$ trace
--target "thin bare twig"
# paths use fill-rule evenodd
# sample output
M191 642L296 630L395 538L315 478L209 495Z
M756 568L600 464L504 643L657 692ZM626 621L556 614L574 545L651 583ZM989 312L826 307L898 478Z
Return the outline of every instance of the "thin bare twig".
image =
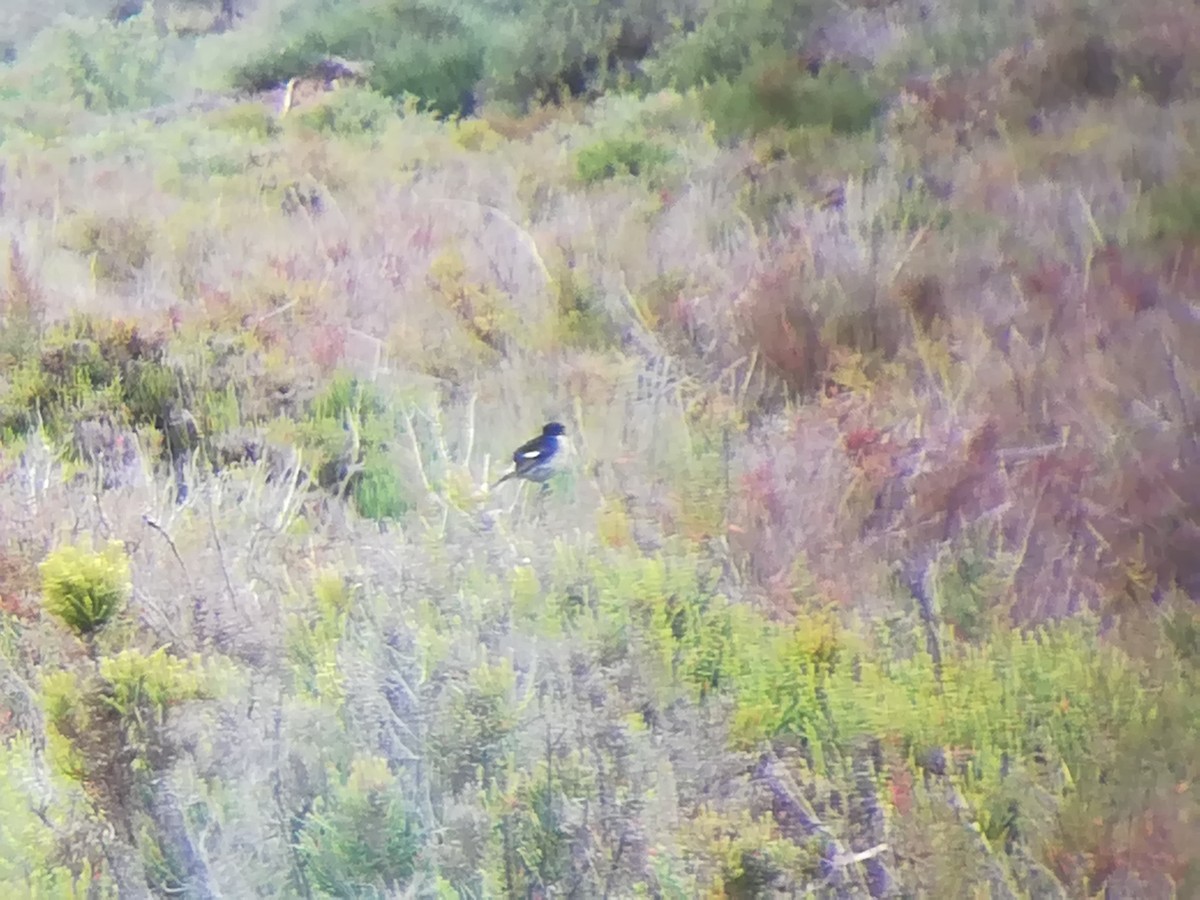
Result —
M183 571L185 577L190 583L191 579L186 566L179 552L175 543L171 537L162 526L147 513L143 513L142 519L145 524L160 534L168 544L173 555Z
M227 590L228 597L231 603L235 601L236 595L225 557L222 543L220 539L215 520L215 502L212 494L219 492L219 481L215 481L213 486L213 490L208 493L208 517L218 559Z

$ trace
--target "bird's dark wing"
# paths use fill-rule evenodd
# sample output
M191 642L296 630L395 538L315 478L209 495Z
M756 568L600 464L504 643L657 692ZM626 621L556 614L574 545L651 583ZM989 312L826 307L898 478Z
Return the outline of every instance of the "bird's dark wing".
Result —
M512 455L514 469L494 484L493 488L513 477L521 477L540 482L544 482L552 470L548 463L556 454L558 447L557 439L543 434L522 444Z
M547 455L546 440L540 436L521 445L514 453L512 458L515 467L520 471L534 465Z

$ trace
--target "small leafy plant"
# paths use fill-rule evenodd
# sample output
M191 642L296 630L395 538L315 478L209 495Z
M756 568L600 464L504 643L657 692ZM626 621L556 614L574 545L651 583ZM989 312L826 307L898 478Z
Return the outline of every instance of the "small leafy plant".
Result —
M361 895L365 886L390 893L402 890L416 873L422 842L414 817L407 810L398 781L383 758L359 757L354 760L343 783L335 785L329 798L317 798L312 811L306 819L298 841L298 851L310 876L320 889L334 895Z
M670 152L657 144L646 140L626 138L614 138L599 141L581 150L576 158L576 171L580 180L589 185L623 175L652 177L672 158Z
M110 541L102 551L93 551L87 547L67 545L51 552L41 564L44 603L47 610L80 637L88 637L103 627L119 613L128 599L131 588L129 563L121 541Z

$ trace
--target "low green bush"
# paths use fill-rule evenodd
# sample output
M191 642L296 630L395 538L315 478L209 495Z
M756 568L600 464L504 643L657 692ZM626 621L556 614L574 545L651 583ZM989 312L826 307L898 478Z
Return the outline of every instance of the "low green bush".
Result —
M166 360L164 339L146 334L126 323L78 317L49 331L37 355L24 360L8 374L6 389L0 395L0 430L9 440L40 427L51 439L67 442L73 456L87 457L87 450L77 442L74 428L78 423L92 419L105 419L133 427L151 426L165 431L170 414L180 401L181 391L177 375Z
M315 451L314 471L318 485L338 496L350 498L360 515L377 521L399 518L413 506L413 499L389 457L391 444L399 427L396 412L376 389L345 375L335 377L327 390L317 397L300 427L299 442L307 451Z
M870 127L881 107L881 99L866 77L837 65L826 65L815 76L785 53L777 50L764 55L737 77L716 81L703 91L703 104L720 139L732 140L778 128L826 128L837 134L851 135L865 131Z
M395 103L387 97L372 90L355 87L345 87L329 93L321 101L301 110L298 117L299 121L308 127L318 131L346 136L354 136L378 133L398 118L398 109Z
M62 837L53 825L70 819L77 811L70 802L70 795L58 789L38 795L36 805L31 802L30 786L42 783L45 774L41 766L42 748L35 749L33 739L25 734L7 738L0 750L0 770L5 776L0 782L0 818L5 824L0 830L0 895L14 897L79 897L77 889L80 882L92 885L101 895L112 895L115 891L98 858L83 847L72 847L72 859L68 864L58 843Z
M142 269L151 257L154 247L154 230L149 223L134 215L110 215L87 211L82 211L65 217L59 227L59 240L64 247L91 259L92 269L98 278L112 282L127 281Z
M127 601L131 591L129 563L122 544L112 540L103 550L94 551L84 546L65 545L51 552L40 565L45 609L78 636L86 637L99 630L117 615Z
M405 891L416 872L423 843L414 817L410 815L398 780L383 759L359 757L352 762L350 771L340 783L335 784L329 797L317 799L304 821L299 833L297 848L305 870L316 887L330 896L392 896Z
M648 61L647 68L653 86L675 88L681 91L736 79L761 56L775 48L781 53L792 54L798 49L799 37L804 34L819 5L810 0L724 0L717 3L694 22L695 28L680 30L665 40L655 59Z
M586 184L592 184L623 175L652 178L672 158L670 151L652 141L632 138L613 138L599 141L580 150L576 157L576 174Z
M118 23L100 19L65 18L40 33L18 64L18 73L30 79L32 90L41 97L103 113L119 110L143 108L171 100L173 91L172 76L173 61L168 43L158 35L152 15L139 15Z
M294 5L278 33L256 55L236 66L230 75L236 88L260 90L281 85L291 78L308 73L317 63L331 55L371 64L367 80L373 90L396 101L408 94L418 97L424 107L448 115L467 107L483 71L484 42L475 26L456 10L421 0L390 0L380 3L330 3L325 0L310 0Z
M1200 233L1200 188L1193 179L1185 179L1153 189L1146 199L1147 212L1145 218L1145 230L1152 239L1181 240L1195 239Z

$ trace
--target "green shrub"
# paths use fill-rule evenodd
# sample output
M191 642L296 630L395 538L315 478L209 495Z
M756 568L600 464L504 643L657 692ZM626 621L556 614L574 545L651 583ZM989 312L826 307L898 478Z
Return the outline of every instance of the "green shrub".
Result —
M318 131L348 136L378 133L399 117L395 103L384 96L371 90L354 87L345 87L329 93L321 101L301 110L298 119L307 126Z
M584 94L599 77L599 63L594 51L596 32L576 23L556 24L531 16L499 26L487 52L484 91L488 99L522 110L538 105L561 102ZM560 8L565 12L571 8L564 3Z
M308 0L294 6L276 38L258 56L239 65L231 75L235 87L257 91L278 85L293 77L306 74L317 63L331 55L372 64L367 83L378 93L395 100L409 94L418 97L424 107L445 114L461 111L471 96L482 73L484 46L478 32L458 11L423 0L387 0L381 3L359 2L333 4L322 0Z
M602 140L580 150L576 157L576 171L580 180L587 184L593 184L622 175L653 177L671 158L670 151L652 142L639 139L615 138Z
M46 315L45 296L41 283L32 270L21 245L14 237L8 242L4 284L0 288L0 372L29 359L35 352L44 332Z
M643 84L646 79L638 72L638 64L654 52L654 48L681 28L690 8L686 0L630 0L618 4L596 3L585 0L536 0L513 5L509 18L491 22L482 91L488 99L525 110L534 105L561 102L603 91Z
M595 284L591 283L579 269L562 262L553 268L551 286L555 296L558 318L557 338L570 345L594 349L605 349L615 346L619 341L619 329L604 305L601 291Z
M124 722L139 722L140 727L147 728L152 724L162 725L169 708L179 703L208 696L204 674L198 660L187 661L168 654L165 646L147 655L137 650L126 650L114 657L105 657L100 661L99 674L106 683L105 702Z
M944 15L931 18L925 26L903 31L901 39L881 63L880 68L886 77L904 77L916 72L963 71L985 66L1004 50L1034 38L1045 40L1048 36L1048 24L1053 27L1053 18L1034 15L1023 4L1016 2L994 4L978 0L970 0L947 8ZM1104 6L1119 10L1120 4L1067 3L1055 9L1071 16L1090 7L1093 12ZM979 27L982 15L987 17L987 28ZM1084 21L1079 21L1072 30L1078 33Z
M411 495L405 488L389 459L390 446L398 426L396 413L376 389L349 376L339 374L315 401L300 429L300 444L307 449L316 451L315 468L317 484L339 496L351 498L359 515L375 520L398 518L412 506Z
M711 85L704 92L703 103L719 138L729 140L779 127L792 128L826 128L837 134L856 134L869 128L880 108L881 100L866 78L838 65L826 65L814 76L782 52L776 51L764 56L754 65L732 80L724 79Z
M392 896L403 892L417 870L418 859L423 843L415 818L409 814L397 779L383 758L359 757L353 761L348 777L335 786L329 798L318 798L300 830L297 846L306 871L318 889L332 896Z
M42 678L42 697L46 713L48 754L58 772L83 786L99 816L125 834L134 834L164 881L177 885L183 879L170 848L159 843L166 837L150 829L148 809L163 777L180 753L166 722L169 712L182 703L210 696L208 677L197 656L187 661L167 654L165 646L149 654L132 649L98 660L97 666L51 673Z
M7 389L0 396L0 430L13 437L42 427L51 438L68 442L73 458L88 459L90 450L80 443L73 427L79 422L102 419L136 427L148 425L165 431L167 417L180 401L181 390L176 372L166 363L163 338L143 335L137 327L121 322L78 317L51 330L37 356L23 361L8 377Z
M213 113L207 117L207 122L217 129L247 136L260 141L264 141L277 135L281 129L278 119L266 106L257 102L247 102Z
M40 33L27 53L22 54L18 70L30 73L37 94L64 103L77 103L89 110L100 112L141 108L169 101L172 91L170 59L167 53L168 45L158 36L152 15L139 15L118 24L99 19L66 18Z
M422 41L412 43L403 55L393 55L377 62L370 80L371 86L386 96L399 99L409 94L420 99L419 108L446 115L471 113L475 107L474 92L483 73L482 46L472 32L440 37L431 43Z
M503 791L496 791L491 800L493 818L500 820L495 838L496 850L502 857L505 871L513 873L513 880L508 886L512 894L529 896L537 885L562 884L570 876L573 830L564 810L584 803L597 801L596 779L581 753L555 758L550 765L543 762L531 767L532 771L515 771L510 773Z
M514 705L515 675L508 660L501 660L494 665L484 662L464 679L447 685L445 707L433 725L430 732L431 759L452 792L458 793L472 783L486 789L498 778L508 754L511 736L519 723Z
M64 247L82 255L91 257L93 270L98 278L108 281L124 281L133 277L150 260L153 250L155 231L151 225L137 216L116 216L87 212L82 212L67 217L59 227L59 240Z
M1008 561L985 535L969 535L961 547L955 547L955 553L942 560L935 570L934 580L941 615L960 640L979 641L987 637L995 625L1005 614L1008 588L1012 586L1003 567Z
M79 636L88 636L101 628L119 613L128 599L131 590L129 562L121 542L112 540L103 550L96 552L81 546L67 545L51 552L41 564L43 599L46 609Z
M735 79L755 60L774 47L782 55L793 54L798 48L798 37L804 33L813 17L815 4L806 0L723 0L712 7L690 32L682 30L666 42L656 58L646 65L652 82L656 87L671 87L683 90Z
M298 694L310 697L337 709L345 698L344 677L338 661L339 648L346 632L352 597L344 580L338 574L326 571L319 574L312 587L312 605L289 615L287 625L287 649Z
M374 521L397 520L412 508L412 500L392 462L381 450L371 449L364 460L361 475L353 486L352 496L355 508L359 515Z
M1193 239L1200 234L1200 186L1192 179L1184 179L1153 189L1148 196L1148 211L1146 229L1150 237L1157 239Z
M54 824L68 821L75 812L66 802L62 791L41 791L44 775L39 752L35 752L29 737L21 734L8 738L0 748L0 771L5 775L0 781L0 840L0 895L14 897L77 897L77 879L94 884L101 894L112 895L114 889L85 846L72 847L71 866L62 859Z

